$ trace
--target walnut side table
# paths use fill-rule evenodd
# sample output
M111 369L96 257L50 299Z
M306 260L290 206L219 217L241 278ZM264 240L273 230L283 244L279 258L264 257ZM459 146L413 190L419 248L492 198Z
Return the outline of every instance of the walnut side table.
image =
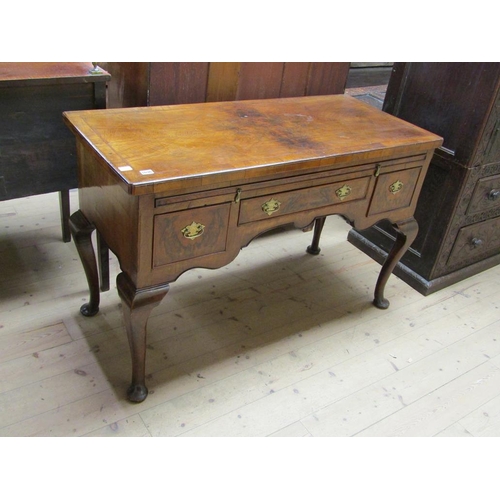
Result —
M398 237L381 271L375 289L374 305L383 309L390 305L384 294L385 285L395 265L416 236L418 228L413 216L419 193L434 149L442 143L441 138L348 96L322 96L72 112L64 113L66 123L76 136L79 165L79 189L80 209L70 217L70 227L89 282L90 301L81 308L82 314L90 316L99 312L99 291L109 289L108 249L117 256L122 271L116 278L132 355L132 382L127 395L132 402L145 400L146 325L150 312L168 292L170 284L188 269L199 267L216 269L226 265L257 235L282 225L294 224L297 228L314 227L312 244L307 249L310 254L318 254L320 235L326 216L339 213L356 228L364 229L383 219L389 219L396 229ZM94 228L97 232L99 264L96 260L91 239Z

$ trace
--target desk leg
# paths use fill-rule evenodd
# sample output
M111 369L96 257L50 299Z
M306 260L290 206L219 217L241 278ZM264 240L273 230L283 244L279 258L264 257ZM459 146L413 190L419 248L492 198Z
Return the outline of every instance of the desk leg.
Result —
M61 220L62 236L63 242L69 242L71 239L71 235L69 223L70 213L70 201L69 190L62 190L59 192L60 204L60 216Z
M168 284L141 289L137 289L128 276L122 272L117 277L117 286L119 295L122 302L123 314L131 351L132 363L132 381L127 393L129 400L133 402L141 402L146 399L148 392L145 383L146 337L146 327L148 319L152 309L159 304L170 288Z
M96 236L98 251L98 259L100 282L100 290L104 292L104 291L108 291L110 287L109 282L109 248L104 240L98 231Z
M85 316L94 316L99 310L100 297L98 271L96 260L91 238L92 233L95 229L94 225L89 222L82 212L79 210L69 217L69 226L86 275L90 293L90 300L80 308L80 312Z
M311 245L307 247L307 252L313 255L318 255L321 250L319 247L319 243L321 234L327 217L321 217L316 219L314 224L314 228L313 239Z
M375 290L374 305L381 309L387 309L391 303L384 297L384 290L388 279L396 265L407 250L414 240L418 232L418 224L414 218L409 219L393 224L397 234L394 244L383 265L378 278Z

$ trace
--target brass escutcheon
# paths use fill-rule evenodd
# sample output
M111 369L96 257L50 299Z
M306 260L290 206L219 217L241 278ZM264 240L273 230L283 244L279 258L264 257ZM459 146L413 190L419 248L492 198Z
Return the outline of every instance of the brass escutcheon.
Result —
M402 189L404 184L399 180L397 180L397 181L390 185L389 187L389 191L394 194L398 192Z
M340 200L342 200L350 194L352 190L351 187L346 184L344 184L341 188L337 189L335 193Z
M205 226L203 224L193 221L191 224L183 228L181 231L184 237L193 240L203 234Z
M264 203L261 207L264 212L268 215L271 215L279 210L281 203L281 202L273 198L272 199Z

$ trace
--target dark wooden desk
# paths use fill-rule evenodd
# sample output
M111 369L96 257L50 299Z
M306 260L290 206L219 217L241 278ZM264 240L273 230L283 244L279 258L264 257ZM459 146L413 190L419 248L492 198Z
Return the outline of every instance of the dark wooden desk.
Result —
M103 70L95 71L92 63L0 63L0 201L60 191L61 221L64 241L70 241L69 220L69 190L77 187L77 165L74 139L62 120L62 111L101 108L106 107L106 83L111 76Z
M227 265L255 236L276 227L293 223L297 228L314 227L313 243L307 249L310 254L319 253L319 239L326 216L339 213L358 229L367 228L382 219L390 219L399 235L376 282L374 305L385 309L390 304L384 296L385 283L397 262L416 236L418 228L413 216L418 196L434 149L441 144L441 138L347 96L328 96L197 104L64 113L65 120L76 136L79 165L80 209L70 217L70 225L89 283L91 300L81 308L82 314L90 316L99 312L99 267L102 291L109 288L108 247L117 255L122 272L116 277L132 354L132 384L128 393L130 401L143 401L147 395L145 381L146 325L150 312L168 292L169 284L187 270L195 267L218 268ZM90 235L97 228L100 266L96 261Z

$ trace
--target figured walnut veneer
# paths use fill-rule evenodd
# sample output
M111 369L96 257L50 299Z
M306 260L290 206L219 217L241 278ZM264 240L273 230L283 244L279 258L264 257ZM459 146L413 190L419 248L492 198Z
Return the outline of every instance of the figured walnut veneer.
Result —
M117 255L122 271L117 280L132 351L133 377L129 398L133 401L142 401L148 393L144 384L146 325L149 312L168 291L168 286L187 270L195 267L218 268L228 264L257 235L279 226L292 224L301 229L315 224L314 238L307 252L317 255L321 231L326 216L339 213L357 228L367 228L382 219L389 219L400 235L382 270L375 291L375 305L384 309L390 304L384 297L385 283L397 262L418 233L413 213L432 153L442 143L439 137L347 96L322 96L235 102L228 102L65 113L65 121L76 135L79 155L80 211L72 216L72 228L88 277L92 297L81 313L96 314L99 304L98 271L88 240L93 228L97 229L100 240L101 267L106 275L105 255L108 247Z

